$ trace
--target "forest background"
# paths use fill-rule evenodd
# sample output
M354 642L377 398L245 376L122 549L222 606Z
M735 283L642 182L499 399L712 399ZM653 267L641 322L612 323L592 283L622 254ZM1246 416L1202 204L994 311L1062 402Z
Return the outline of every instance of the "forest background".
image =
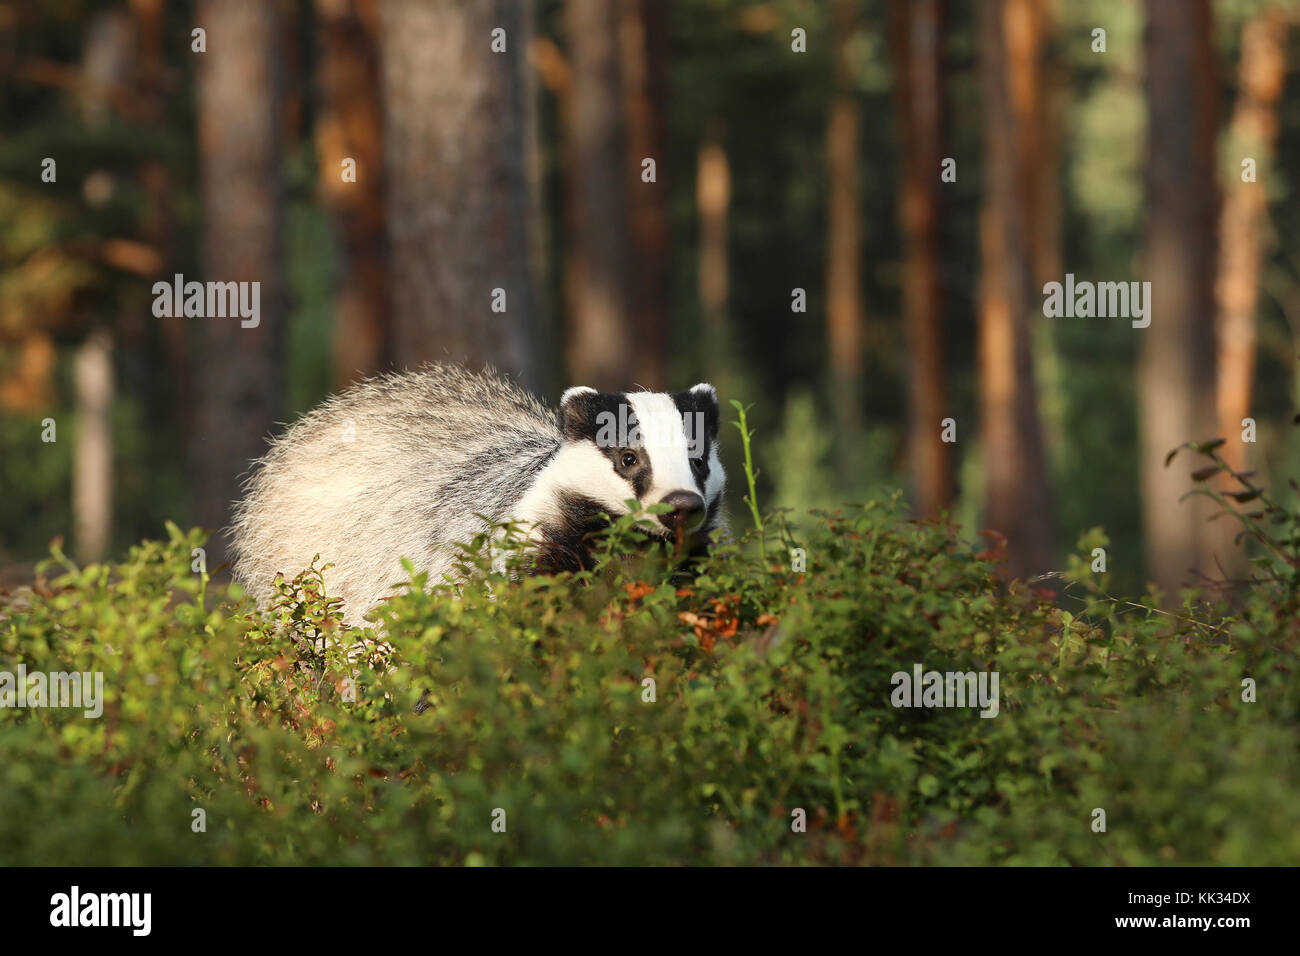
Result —
M1008 537L1008 573L1031 576L1056 569L1087 529L1105 527L1116 588L1133 593L1152 580L1169 593L1194 575L1240 576L1232 529L1181 497L1193 480L1165 454L1183 441L1224 437L1223 457L1273 488L1300 472L1296 415L1300 289L1300 5L1280 0L987 0L770 0L305 0L51 1L0 5L0 579L21 583L58 534L79 559L114 557L170 520L220 529L249 465L276 429L359 377L436 358L497 365L554 401L565 386L681 388L705 378L752 408L761 501L798 510L864 500L901 486L916 516L951 515L969 538L988 528ZM1150 320L1046 316L1044 287L1069 275L1081 282L1151 282ZM259 281L260 321L156 315L154 284Z

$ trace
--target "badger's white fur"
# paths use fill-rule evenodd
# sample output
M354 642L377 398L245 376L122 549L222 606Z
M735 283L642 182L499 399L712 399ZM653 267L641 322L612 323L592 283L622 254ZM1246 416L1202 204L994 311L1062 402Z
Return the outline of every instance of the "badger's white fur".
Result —
M538 553L538 568L554 570L590 566L582 541L598 511L620 516L631 498L644 508L668 499L679 510L643 525L651 533L701 544L717 526L725 478L716 450L718 403L712 386L701 384L684 393L602 393L582 386L565 391L558 414L498 375L433 364L415 372L372 379L333 397L290 427L255 468L236 511L231 537L235 576L261 604L273 593L276 572L293 577L318 555L335 566L324 574L327 593L343 598L346 624L362 624L364 615L407 578L399 560L405 556L434 580L453 569L456 542L467 542L485 529L480 514L496 522L515 520L525 527ZM623 420L635 426L626 437L604 427L623 407Z

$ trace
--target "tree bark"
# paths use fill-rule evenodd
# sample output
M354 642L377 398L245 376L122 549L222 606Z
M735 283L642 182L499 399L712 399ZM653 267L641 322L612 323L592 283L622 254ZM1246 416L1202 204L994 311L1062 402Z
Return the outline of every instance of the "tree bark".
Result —
M1237 98L1230 127L1233 165L1222 207L1217 284L1218 394L1219 435L1228 441L1219 452L1237 473L1247 469L1246 445L1241 441L1242 420L1250 415L1255 351L1255 318L1268 208L1266 181L1244 182L1241 177L1240 159L1251 156L1257 163L1257 175L1267 172L1278 139L1278 107L1286 76L1285 50L1287 23L1282 9L1269 8L1246 21L1242 34ZM1240 487L1230 481L1225 487Z
M862 353L864 304L860 281L862 242L861 201L858 168L860 157L860 109L853 87L849 49L858 26L854 0L836 0L832 8L834 43L834 92L830 107L826 145L828 190L827 287L827 312L829 357L834 394L832 404L836 421L836 459L841 488L849 490L859 487L862 465Z
M195 23L206 30L207 53L198 54L198 127L203 225L203 281L260 283L260 312L257 326L245 328L238 317L166 320L197 322L201 347L195 367L194 488L197 521L218 530L229 524L231 504L240 494L239 479L251 461L263 455L281 410L285 352L286 293L282 236L283 213L279 33L274 4L252 4L236 0L202 0ZM212 570L224 561L226 541L220 529L209 544L208 567Z
M74 552L82 563L104 559L110 546L113 516L113 440L112 413L114 401L113 334L108 327L93 327L78 345L73 364L73 385L76 415L76 429L72 465L72 509L74 529ZM96 15L87 26L83 59L84 85L80 95L82 114L88 127L102 128L116 109L130 101L131 67L139 52L138 24L123 10L107 10Z
M986 524L1008 537L1007 572L1019 578L1051 570L1053 555L1053 511L1040 422L1031 346L1032 318L1039 305L1034 294L1036 163L1038 0L991 0L979 6L980 62L984 101L985 203L981 217L981 276L979 346L981 427L987 484Z
M729 294L728 224L731 195L731 177L729 161L717 128L709 131L697 154L696 187L696 206L699 226L698 267L698 285L703 323L703 349L706 373L715 384L728 380L731 371L726 360L726 322Z
M549 297L545 295L553 254L546 211L541 94L543 72L537 64L539 37L537 29L537 10L532 2L522 3L523 29L528 41L521 70L523 78L525 157L525 189L528 203L529 235L529 259L535 303L530 338L533 348L534 387L542 395L556 394L563 389L560 344L553 313L549 306ZM556 107L562 116L563 106L560 96L556 97Z
M1213 571L1207 523L1211 502L1196 496L1180 503L1180 497L1192 488L1188 459L1164 467L1166 453L1185 440L1205 441L1215 430L1215 348L1213 289L1216 255L1217 194L1214 171L1215 83L1209 0L1147 0L1145 37L1146 93L1148 114L1147 209L1144 278L1151 282L1150 326L1140 331L1142 350L1139 372L1141 465L1148 574L1171 600L1193 566L1205 573Z
M340 238L342 265L337 289L334 340L335 384L340 387L383 370L392 363L391 309L388 298L384 177L382 147L383 129L378 47L379 0L316 0L320 55L321 108L314 126L322 195L334 214ZM355 181L343 180L343 160L355 161Z
M113 514L112 413L114 389L111 334L105 329L96 329L78 346L74 367L74 384L77 422L72 479L75 553L82 562L101 560L106 555L110 541Z
M637 384L656 391L667 387L669 250L667 134L669 0L623 0L622 40L624 64L631 234L636 266L633 272L631 315L635 346L632 375ZM655 160L656 182L642 181L642 161L647 158Z
M566 353L572 381L605 389L624 389L632 385L634 337L629 289L631 251L627 207L627 167L622 119L623 104L620 72L619 5L608 0L567 0L565 13L572 67L569 112L569 180L573 244L569 287L571 320Z
M387 219L390 251L396 360L403 365L433 360L462 362L472 367L491 365L532 385L537 380L535 321L537 298L532 279L523 69L529 41L522 4L505 0L464 3L457 0L382 0L381 17L383 95L385 110L384 155L388 189ZM492 52L494 28L505 29L506 52ZM500 301L494 289L505 292L505 312L492 310Z
M934 519L951 504L953 487L948 443L942 442L941 421L948 413L942 338L943 305L940 250L941 165L944 122L942 47L944 10L942 0L894 0L892 9L895 38L896 102L902 152L900 220L904 243L904 319L911 360L909 394L908 462L917 514Z
M1062 218L1063 192L1061 185L1061 167L1063 155L1063 115L1066 108L1067 65L1051 58L1051 43L1060 26L1051 0L1033 0L1026 4L1027 35L1032 41L1019 44L1018 56L1031 59L1022 72L1031 71L1033 89L1025 91L1025 109L1032 112L1030 133L1035 154L1030 161L1034 170L1031 224L1033 238L1034 284L1039 291L1046 282L1063 280Z
M130 8L139 42L134 84L130 98L134 109L134 121L146 126L163 123L166 112L168 83L165 59L167 41L165 0L133 0ZM146 199L142 218L142 235L157 251L161 259L161 268L156 274L165 277L173 276L182 244L178 238L176 187L168 162L159 156L142 160L139 175ZM167 390L179 394L189 389L194 376L193 330L181 321L164 321L158 324L161 344L168 371ZM194 434L194 410L192 402L170 402L162 407L155 407L151 414L157 418L159 427L169 427L182 436ZM157 392L166 390L155 385Z

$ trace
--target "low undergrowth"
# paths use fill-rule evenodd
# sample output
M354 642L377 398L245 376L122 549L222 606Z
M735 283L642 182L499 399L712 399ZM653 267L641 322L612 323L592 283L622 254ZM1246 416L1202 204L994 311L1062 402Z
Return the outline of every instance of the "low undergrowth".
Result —
M684 584L619 521L601 541L609 559L598 572L522 579L493 571L482 540L465 548L473 574L459 584L421 579L379 609L374 629L343 630L327 564L282 583L276 605L262 612L192 568L203 533L170 527L168 540L140 543L121 564L76 567L56 549L31 592L0 607L0 671L103 673L102 716L89 720L79 708L29 707L0 709L0 864L943 864L1294 864L1300 862L1300 693L1295 686L1300 617L1300 521L1259 494L1250 523L1269 540L1254 583L1231 609L1195 593L1175 612L1111 598L1106 576L1090 569L1101 531L1084 536L1057 593L998 578L999 542L972 547L945 524L909 521L892 502L826 512L797 537L780 512L763 517L763 550L752 534L715 551ZM922 671L998 673L997 716L982 717L977 707L896 707L896 674Z

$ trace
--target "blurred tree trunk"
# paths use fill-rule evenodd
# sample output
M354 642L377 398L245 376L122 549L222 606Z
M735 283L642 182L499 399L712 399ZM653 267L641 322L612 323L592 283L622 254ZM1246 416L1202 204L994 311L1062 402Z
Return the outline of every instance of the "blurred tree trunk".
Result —
M240 495L239 476L261 455L281 413L285 358L286 292L282 238L283 214L279 32L275 4L246 3L241 0L201 0L195 22L206 29L207 52L198 56L198 127L203 218L203 281L260 283L260 314L257 326L245 328L239 318L177 319L197 323L201 348L196 373L193 482L197 520L205 526L221 529L229 523L231 502ZM213 569L225 560L225 536L219 531L209 544L208 567Z
M834 45L834 92L830 107L826 144L828 189L827 288L828 345L833 390L832 405L835 414L837 467L841 489L853 490L860 486L862 463L862 376L863 298L861 288L861 203L858 170L860 159L860 108L854 88L849 50L858 27L855 0L835 0L832 10Z
M1278 107L1286 76L1285 48L1287 29L1286 16L1279 7L1269 7L1247 20L1242 30L1237 98L1230 126L1233 161L1221 213L1217 286L1218 409L1219 435L1227 440L1220 453L1236 473L1247 469L1246 445L1241 441L1242 420L1250 415L1255 354L1255 318L1268 208L1267 181L1242 182L1240 161L1248 156L1256 161L1258 176L1267 177L1278 136ZM1216 542L1221 562L1241 569L1240 551L1232 548L1230 539ZM1228 480L1223 483L1224 490L1240 490L1238 483ZM1229 522L1220 521L1231 533L1236 531Z
M730 380L731 370L727 361L726 340L726 318L729 293L728 222L731 193L731 179L729 161L720 139L720 132L714 123L697 153L696 188L696 205L699 222L699 247L698 284L703 322L703 349L706 374L722 392L727 392L722 383Z
M622 42L625 84L631 235L636 261L631 312L634 344L633 381L651 390L667 388L669 247L666 117L669 82L668 72L669 0L623 0ZM642 163L647 158L654 159L656 182L643 182Z
M92 327L76 349L72 378L76 415L76 429L72 460L72 501L74 552L82 562L102 560L109 549L113 515L113 439L112 416L115 388L113 369L113 334L107 326ZM99 12L87 25L83 55L83 85L80 91L80 108L86 124L93 129L104 126L116 107L129 101L130 71L138 49L136 24L125 10L116 9Z
M1209 0L1147 0L1144 38L1148 120L1147 201L1145 279L1152 283L1150 327L1137 331L1143 345L1139 370L1141 468L1148 574L1171 599L1191 566L1210 573L1208 517L1213 503L1199 497L1178 501L1193 485L1188 476L1190 460L1180 459L1165 468L1165 455L1182 441L1210 439L1216 426L1214 301L1217 195L1214 171L1215 115L1215 76Z
M136 112L135 121L147 126L162 123L165 116L169 83L165 61L165 0L132 0L130 7L138 39L137 69L131 100ZM142 222L143 235L161 257L160 276L170 277L177 271L176 262L183 246L177 234L175 186L167 161L159 157L142 159L139 176L145 192L146 204ZM168 367L166 389L156 386L156 393L168 394L161 407L151 409L150 414L159 418L158 427L170 427L179 435L193 435L194 411L191 402L174 400L173 396L180 395L189 389L193 374L193 359L190 354L191 330L181 321L162 320L158 325L164 357ZM158 401L147 403L158 407Z
M570 89L568 151L572 231L569 282L571 320L566 351L573 382L601 388L622 389L632 385L634 341L630 290L631 252L628 224L628 174L622 119L623 102L620 75L620 6L610 0L567 0L565 10L572 71Z
M459 361L478 368L490 364L532 386L536 381L536 291L533 286L527 169L524 63L529 42L522 3L503 0L465 3L454 0L383 0L380 19L384 107L384 152L396 359L406 366L429 360ZM505 52L493 52L493 29L504 29ZM496 289L505 291L505 311L501 308Z
M390 311L385 238L382 103L378 46L379 16L378 0L315 0L320 42L319 71L322 103L315 125L321 193L335 215L341 242L342 271L336 294L337 307L334 334L335 383L341 387L387 368L392 360ZM344 160L355 162L355 181L344 180Z
M100 560L105 556L110 542L113 499L113 472L112 411L114 392L112 338L107 329L94 330L78 347L74 363L73 377L76 405L76 435L73 456L72 482L75 554L83 562Z
M1064 280L1062 217L1064 200L1062 169L1064 146L1064 119L1070 82L1068 67L1054 42L1060 29L1053 0L1040 0L1033 8L1036 41L1033 45L1035 84L1033 99L1035 135L1034 193L1030 214L1033 239L1034 287L1038 295L1047 282ZM1057 335L1059 328L1036 309L1031 318L1031 345L1037 382L1043 390L1040 396L1043 432L1049 472L1052 468L1054 451L1063 451L1070 439L1061 416L1069 404Z
M541 97L542 70L537 64L537 10L532 2L522 4L523 28L527 41L521 72L523 78L522 89L525 105L525 173L528 207L530 264L535 306L533 315L531 341L533 345L534 386L540 394L549 395L566 386L558 384L562 377L560 344L548 295L543 294L548 282L552 254L546 208ZM563 109L557 96L557 110Z
M892 0L898 125L902 150L900 218L905 248L903 290L905 324L910 352L908 459L918 515L932 519L949 506L953 497L948 444L942 441L940 422L948 412L942 340L943 310L940 247L941 165L944 122L942 43L944 13L942 0Z
M1035 0L991 0L978 6L984 125L985 204L981 216L981 275L979 349L981 427L987 486L986 525L1008 537L1008 573L1017 578L1051 570L1053 513L1045 459L1032 354L1033 317L1040 305L1034 290L1038 145L1036 138L1040 4Z
M1049 281L1063 281L1062 218L1063 193L1061 185L1064 97L1069 80L1065 64L1051 56L1051 44L1059 28L1051 0L1031 0L1025 4L1032 42L1016 44L1017 56L1033 59L1019 71L1032 77L1033 89L1024 91L1027 101L1023 109L1033 110L1031 120L1037 157L1031 162L1037 171L1033 181L1032 218L1035 283L1038 290Z

